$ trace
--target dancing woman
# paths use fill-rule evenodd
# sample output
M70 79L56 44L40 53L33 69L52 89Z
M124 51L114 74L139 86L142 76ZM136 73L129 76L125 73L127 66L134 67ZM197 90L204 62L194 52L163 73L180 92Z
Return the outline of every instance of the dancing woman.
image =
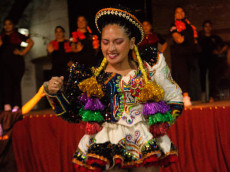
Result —
M144 35L143 29L138 19L128 9L112 8L105 8L97 12L95 19L96 26L101 33L101 47L104 58L99 67L90 69L84 67L77 63L71 67L70 75L66 90L61 92L64 77L53 77L50 81L45 83L45 88L48 99L56 114L65 120L76 123L81 122L85 129L85 134L79 143L78 148L73 157L73 162L78 171L101 171L105 170L114 171L159 171L159 166L166 166L177 160L177 150L166 134L166 132L183 110L182 93L177 84L172 80L169 69L162 54L159 55L155 64L151 65L141 59L138 52L137 44L143 39ZM131 57L132 51L136 53L136 58Z

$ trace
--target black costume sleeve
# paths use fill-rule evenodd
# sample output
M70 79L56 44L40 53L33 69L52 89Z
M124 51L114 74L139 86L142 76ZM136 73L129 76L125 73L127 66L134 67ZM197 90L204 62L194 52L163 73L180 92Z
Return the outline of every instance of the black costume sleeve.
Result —
M52 95L47 92L46 93L47 98L52 108L57 115L58 116L69 122L76 123L80 122L81 120L81 116L79 115L79 111L81 108L80 98L82 93L79 89L78 86L79 82L91 76L91 70L86 66L76 63L71 67L70 72L69 78L65 89L63 90L65 91L59 91L56 95Z

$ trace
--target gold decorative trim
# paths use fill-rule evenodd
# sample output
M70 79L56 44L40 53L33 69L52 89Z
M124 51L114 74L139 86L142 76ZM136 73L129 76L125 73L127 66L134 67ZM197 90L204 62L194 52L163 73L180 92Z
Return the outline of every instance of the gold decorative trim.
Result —
M77 164L91 170L95 170L99 168L97 168L93 167L86 164L82 162L77 160L77 159L74 158L72 161L74 164Z

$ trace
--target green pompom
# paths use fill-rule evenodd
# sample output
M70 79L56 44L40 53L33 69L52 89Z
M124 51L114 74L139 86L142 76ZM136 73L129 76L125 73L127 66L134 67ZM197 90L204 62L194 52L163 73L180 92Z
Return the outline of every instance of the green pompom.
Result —
M82 118L82 121L89 122L93 121L95 122L99 122L104 121L104 119L100 112L98 111L85 110L84 107L82 107L79 112L79 114Z
M170 122L174 119L173 118L169 111L163 114L159 113L157 113L153 115L149 116L149 125L152 125L156 123Z

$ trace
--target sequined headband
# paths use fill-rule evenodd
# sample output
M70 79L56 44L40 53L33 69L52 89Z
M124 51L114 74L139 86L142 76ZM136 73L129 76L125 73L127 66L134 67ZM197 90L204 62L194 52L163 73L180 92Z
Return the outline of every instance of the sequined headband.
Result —
M108 16L115 17L125 19L130 24L136 28L136 33L135 33L138 38L138 40L136 40L136 44L140 43L143 39L144 37L144 33L141 22L133 15L130 13L126 11L120 9L114 8L104 8L97 12L97 13L95 17L95 23L98 30L101 33L102 28L99 27L102 27L98 24L99 22L99 20L103 19L105 16L110 17Z

